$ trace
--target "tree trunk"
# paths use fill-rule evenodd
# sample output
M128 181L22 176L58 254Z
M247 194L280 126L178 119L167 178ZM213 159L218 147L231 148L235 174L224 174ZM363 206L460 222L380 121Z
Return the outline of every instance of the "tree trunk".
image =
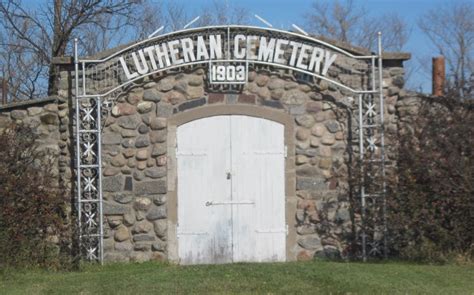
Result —
M62 4L62 0L54 0L54 13L53 36L53 42L51 50L51 62L49 66L48 94L49 95L56 95L58 92L58 70L56 66L52 62L54 57L64 56L65 52L65 45L62 45L63 32L61 28L61 20Z

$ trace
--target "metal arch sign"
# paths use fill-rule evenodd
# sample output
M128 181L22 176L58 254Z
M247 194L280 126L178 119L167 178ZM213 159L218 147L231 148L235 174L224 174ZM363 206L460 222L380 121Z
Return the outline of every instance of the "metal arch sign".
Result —
M208 65L208 79L210 84L246 84L249 65L265 65L303 73L329 82L354 93L367 93L373 91L366 88L346 84L329 73L339 71L338 62L344 59L368 62L366 75L374 70L375 55L363 56L357 56L331 44L305 35L268 28L230 25L198 28L183 30L158 36L135 43L101 60L92 60L88 59L78 60L83 69L83 81L88 80L83 86L83 96L105 96L122 87L149 75L188 66L203 65ZM373 66L371 70L369 63Z
M255 61L288 66L295 69L313 72L324 77L337 57L337 54L317 46L308 45L300 42L264 36L237 34L233 37L231 49L224 56L223 45L223 39L227 38L221 34L207 34L203 32L194 39L187 37L168 41L136 50L130 53L133 63L132 67L128 65L123 55L119 57L120 63L128 81L161 69L165 69L174 66L203 61L210 62L209 74L211 83L245 83L248 67L238 63ZM220 61L231 63L226 65L212 65ZM285 51L291 51L290 55L285 55Z

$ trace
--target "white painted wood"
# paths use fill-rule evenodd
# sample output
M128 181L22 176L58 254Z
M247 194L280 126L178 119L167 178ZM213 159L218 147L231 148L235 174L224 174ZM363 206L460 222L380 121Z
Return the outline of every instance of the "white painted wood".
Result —
M244 261L286 261L285 192L284 163L285 148L284 143L284 125L275 122L259 118L244 116L231 116L231 125L232 185L232 201L250 200L256 203L248 206L242 205L233 207L233 262Z
M181 264L218 263L245 261L286 261L285 191L284 164L285 151L284 142L284 125L264 119L245 116L216 116L190 122L179 127L177 131L178 185L178 250Z
M232 261L232 247L231 208L227 206L206 206L206 201L226 202L231 200L230 191L230 181L226 177L226 172L230 170L230 143L229 130L230 118L226 116L217 116L190 122L177 128L177 163L178 181L177 185L178 197L178 253L181 264L197 264L226 263Z

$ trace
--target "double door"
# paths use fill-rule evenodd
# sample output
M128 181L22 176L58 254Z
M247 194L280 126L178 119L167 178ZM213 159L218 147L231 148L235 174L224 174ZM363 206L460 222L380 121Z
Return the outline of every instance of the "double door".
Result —
M284 261L286 256L285 191L284 166L285 150L283 125L266 119L236 115L206 117L177 127L178 223L178 252L181 264L205 264L239 262Z

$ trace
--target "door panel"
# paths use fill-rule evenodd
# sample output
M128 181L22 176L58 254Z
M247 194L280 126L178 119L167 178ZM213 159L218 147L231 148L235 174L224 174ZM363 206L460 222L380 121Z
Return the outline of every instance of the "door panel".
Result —
M235 203L251 201L253 205L234 205L232 209L233 217L233 253L234 261L285 261L286 241L284 190L284 125L264 119L245 116L231 116L231 147L233 176L232 181L232 197Z
M226 172L230 170L230 142L229 131L230 118L226 116L218 116L190 122L177 128L177 139L178 147L177 151L178 181L178 250L181 264L219 263L232 262L231 208L227 206L206 206L206 202L210 201L219 202L229 202L231 197L230 182L226 176Z

